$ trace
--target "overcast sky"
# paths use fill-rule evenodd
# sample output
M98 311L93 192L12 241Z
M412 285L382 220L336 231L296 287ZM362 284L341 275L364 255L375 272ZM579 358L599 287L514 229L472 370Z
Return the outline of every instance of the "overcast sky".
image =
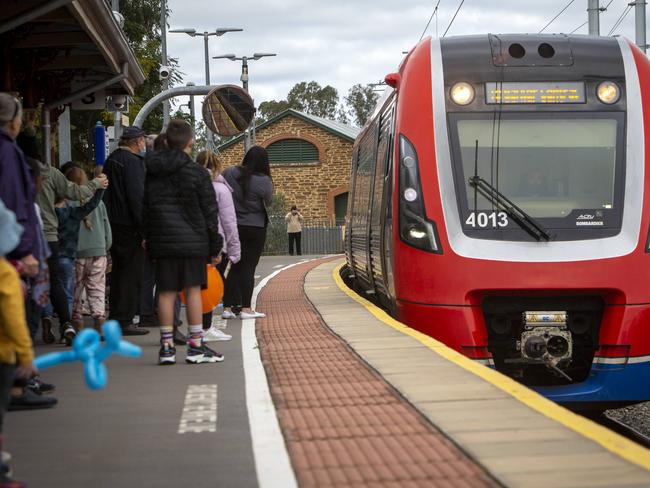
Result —
M298 82L315 80L323 86L330 84L337 89L341 100L353 84L377 82L397 68L403 54L417 43L430 16L437 0L288 0L167 0L172 11L169 21L171 28L190 27L200 30L213 30L218 27L239 27L245 30L210 38L210 56L221 54L251 55L255 52L274 52L277 56L250 62L250 91L257 104L267 100L285 98L289 90ZM494 33L537 33L567 4L569 0L466 0L447 35ZM201 84L205 81L203 39L168 33L168 54L178 58L186 80ZM587 0L575 0L544 32L571 32L587 20ZM212 84L230 83L240 84L241 62L210 59ZM437 17L433 19L425 35L442 36L461 0L441 0ZM613 0L607 11L601 14L601 35L606 35L626 8L630 0ZM634 12L633 8L615 33L634 39ZM586 25L575 32L587 34ZM602 7L610 0L601 0Z

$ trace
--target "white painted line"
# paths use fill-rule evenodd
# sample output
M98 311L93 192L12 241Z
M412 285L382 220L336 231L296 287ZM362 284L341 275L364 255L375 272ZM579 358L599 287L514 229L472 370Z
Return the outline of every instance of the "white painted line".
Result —
M260 275L254 275L255 280L256 279L258 279L262 276Z
M271 397L265 371L262 364L255 333L255 319L243 319L242 324L242 350L245 381L246 402L248 413L257 478L259 488L297 488L297 484L277 417L276 411ZM300 263L293 263L276 270L266 277L255 287L252 299L252 308L256 310L256 303L259 293L270 280L279 273Z
M189 385L187 391L178 430L179 434L191 433L216 432L217 422L217 384L206 384L204 385Z
M278 269L283 268L286 266L282 264L279 264L274 266L273 265L273 269Z

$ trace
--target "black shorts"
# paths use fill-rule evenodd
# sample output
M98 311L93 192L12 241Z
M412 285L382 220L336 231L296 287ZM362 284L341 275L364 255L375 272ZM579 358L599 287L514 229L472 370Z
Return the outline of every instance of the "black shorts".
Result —
M206 259L202 258L157 258L155 262L155 270L156 288L160 291L175 291L179 292L189 287L198 286L204 287L207 283Z

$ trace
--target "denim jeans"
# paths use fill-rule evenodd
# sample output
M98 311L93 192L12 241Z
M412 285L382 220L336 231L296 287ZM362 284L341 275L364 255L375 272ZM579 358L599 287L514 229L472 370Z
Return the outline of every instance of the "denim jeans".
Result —
M59 256L59 271L68 305L69 316L72 316L73 303L74 299L75 269L75 260L70 258Z

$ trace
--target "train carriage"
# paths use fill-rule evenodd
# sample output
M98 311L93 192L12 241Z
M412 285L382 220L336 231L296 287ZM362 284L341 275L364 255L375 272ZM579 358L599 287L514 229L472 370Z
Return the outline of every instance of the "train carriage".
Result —
M385 77L390 87L354 144L346 242L347 273L357 289L375 299L401 321L441 341L473 359L492 366L534 388L554 400L579 408L600 408L650 400L650 251L646 145L650 112L650 64L644 54L626 39L559 35L486 35L423 40L405 57L398 72Z

